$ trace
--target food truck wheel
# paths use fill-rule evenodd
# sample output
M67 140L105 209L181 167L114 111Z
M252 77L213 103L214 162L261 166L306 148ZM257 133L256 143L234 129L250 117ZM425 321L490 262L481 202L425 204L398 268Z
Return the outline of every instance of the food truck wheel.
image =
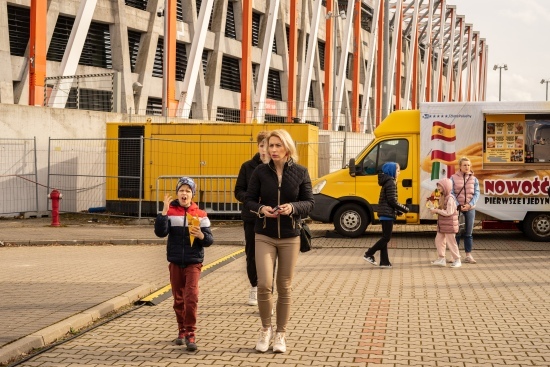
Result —
M548 213L537 212L531 213L526 216L524 222L524 232L531 240L539 242L550 241L550 216Z
M334 216L334 225L337 232L343 236L348 237L355 238L360 236L364 233L369 222L366 211L360 206L356 204L349 203L344 205L337 209Z

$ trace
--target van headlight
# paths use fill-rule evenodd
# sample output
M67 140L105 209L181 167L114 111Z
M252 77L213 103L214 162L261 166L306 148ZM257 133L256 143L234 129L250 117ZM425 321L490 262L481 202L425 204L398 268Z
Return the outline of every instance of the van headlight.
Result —
M312 190L313 194L317 194L321 193L322 190L326 184L326 180L321 180L313 186Z

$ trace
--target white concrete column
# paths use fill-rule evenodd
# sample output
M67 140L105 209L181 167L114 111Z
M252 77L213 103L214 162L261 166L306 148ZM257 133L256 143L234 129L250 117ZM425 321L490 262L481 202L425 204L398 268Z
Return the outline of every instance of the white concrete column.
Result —
M119 90L120 94L121 110L115 112L129 113L130 108L134 109L134 92L132 86L133 82L132 77L129 51L128 36L128 30L126 22L126 6L124 0L117 0L113 5L114 23L111 27L111 40L112 58L113 70L120 72L121 82Z
M10 104L14 104L14 99L12 75L12 68L10 52L9 33L8 25L7 4L7 0L0 0L0 25L2 25L0 29L0 65L3 65L0 68L0 103Z
M87 0L81 2L64 54L62 61L59 68L58 76L71 76L75 75L79 61L92 19L97 2L97 0ZM48 107L64 108L70 91L70 79L65 79L62 84L58 81L52 90L48 103Z
M311 24L309 32L309 39L311 40L306 55L306 61L302 68L302 72L300 78L299 102L298 107L298 117L302 120L304 117L304 112L307 110L309 93L312 78L314 58L317 48L317 40L321 16L321 0L314 0L311 18Z
M188 58L188 62L182 87L181 95L179 99L177 115L184 118L189 118L194 94L196 87L197 78L202 71L202 55L203 51L213 6L213 0L204 0L201 5L198 21L194 25L194 30L193 39L190 52Z
M253 102L254 107L259 107L254 109L254 117L260 122L264 122L265 110L265 106L268 74L269 74L273 42L277 18L279 4L279 0L270 0L269 4L270 4L269 10L267 17L266 28L262 48L262 53L259 71L258 71L256 90Z
M164 18L156 16L157 11L165 1L161 0L148 0L147 11L150 14L147 26L147 32L142 35L141 43L136 60L135 72L139 74L138 81L143 87L134 96L134 101L136 113L141 114L145 114L148 99L150 94L155 90L153 86L156 78L151 77L154 65L155 56L159 35L163 29ZM159 78L158 85L162 82ZM161 87L157 89L161 92ZM161 98L161 93L158 97Z

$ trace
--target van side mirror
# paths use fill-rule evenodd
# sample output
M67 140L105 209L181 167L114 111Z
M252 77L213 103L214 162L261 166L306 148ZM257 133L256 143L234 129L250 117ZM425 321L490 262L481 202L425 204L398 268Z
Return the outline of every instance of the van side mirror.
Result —
M356 170L355 159L353 158L351 158L349 162L348 169L349 167L349 172L350 176L355 177L356 175Z

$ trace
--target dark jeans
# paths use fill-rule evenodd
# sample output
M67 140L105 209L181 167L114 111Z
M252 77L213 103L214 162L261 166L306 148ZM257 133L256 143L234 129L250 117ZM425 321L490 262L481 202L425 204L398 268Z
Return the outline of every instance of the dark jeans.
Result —
M246 259L247 273L249 281L252 287L257 287L258 281L256 266L255 257L255 234L254 230L255 222L253 221L251 222L243 221L244 230L245 234L245 249Z
M389 259L387 246L391 238L393 227L393 220L381 220L382 230L382 237L370 248L369 248L365 254L367 256L373 256L378 251L380 251L380 260L379 265L391 265Z
M169 266L170 280L174 300L173 304L173 308L175 312L178 325L179 331L192 332L196 330L197 313L199 293L199 280L201 272L202 264L195 264L189 265L183 268L170 262Z
M462 234L460 230L457 234L456 237L457 244L460 245L460 240L462 236L464 239L464 249L466 253L471 253L473 245L473 229L475 217L475 210L466 211L461 213L464 215L465 221L465 228Z

